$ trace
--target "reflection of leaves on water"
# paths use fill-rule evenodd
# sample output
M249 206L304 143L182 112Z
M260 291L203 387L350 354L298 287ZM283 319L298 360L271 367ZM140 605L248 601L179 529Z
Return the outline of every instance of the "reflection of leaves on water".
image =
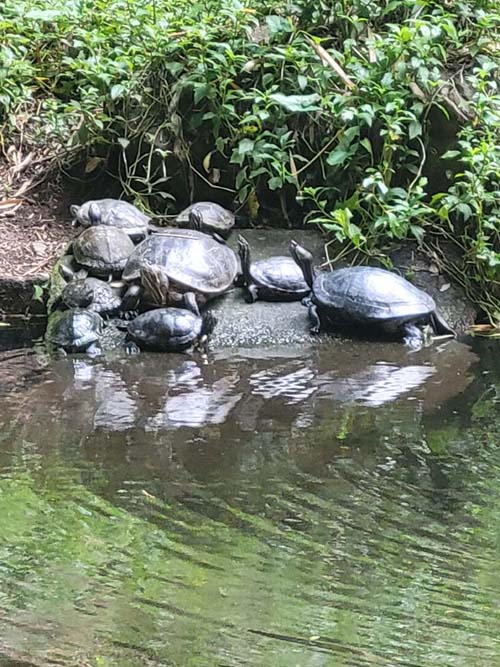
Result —
M313 394L316 388L310 385L314 377L314 372L309 368L303 367L290 373L282 374L287 369L282 366L275 367L277 368L265 369L255 373L249 377L249 383L252 388L252 394L260 396L267 399L280 396L287 398L287 404L294 404L304 400Z

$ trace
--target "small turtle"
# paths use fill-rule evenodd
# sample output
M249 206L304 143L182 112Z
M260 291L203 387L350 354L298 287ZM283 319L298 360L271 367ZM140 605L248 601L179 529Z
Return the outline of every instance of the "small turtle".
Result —
M45 337L49 347L66 352L85 352L90 355L100 354L99 340L105 323L98 313L79 308L73 308L69 310L53 313L50 317Z
M386 270L374 267L353 267L315 274L313 267L313 257L309 252L292 240L291 245L291 254L302 270L306 281L311 288L312 294L305 304L309 306L309 315L312 322L311 333L343 327L360 328L364 330L368 327L383 333L401 336L405 344L415 349L421 348L425 340L422 331L417 325L431 324L435 332L439 334L455 335L455 333L438 312L434 300L427 294L396 274Z
M302 271L295 261L291 257L281 256L275 256L251 263L250 248L246 239L241 234L238 238L238 248L243 276L242 281L245 289L247 302L252 303L258 299L273 301L287 301L300 300L310 292L310 288L305 281Z
M138 245L127 261L122 277L125 282L132 283L123 299L127 310L135 309L140 296L144 293L144 300L152 305L160 306L180 304L185 293L192 292L196 297L199 308L208 300L224 293L231 287L238 271L238 261L234 252L224 243L220 243L204 233L191 229L167 228L161 233L152 235Z
M78 273L78 277L85 277L85 271L98 277L108 277L120 274L127 262L135 247L127 234L119 229L108 226L94 226L84 230L70 245L76 262L85 269ZM61 269L65 278L70 276L71 272L65 267Z
M218 204L211 202L199 202L191 205L179 213L176 219L176 223L179 227L192 226L193 220L191 215L193 212L199 215L200 223L199 229L216 237L227 238L231 231L235 223L235 215Z
M71 205L70 210L74 226L79 225L86 227L97 225L103 225L115 227L125 232L135 242L145 239L150 231L157 231L163 228L153 226L150 218L133 205L125 201L108 198L98 200L90 200L81 205Z
M200 348L206 350L208 342L208 337L212 332L216 323L216 318L210 313L206 313L201 317L194 295L192 293L184 295L184 308L171 307L167 308L159 308L142 313L129 323L127 329L127 337L141 348L159 351L180 351L189 349ZM132 347L128 345L129 352L137 351Z
M121 309L121 299L111 285L99 279L91 277L81 278L74 277L64 288L59 296L54 302L53 309L64 307L69 308L86 308L103 316L116 314Z

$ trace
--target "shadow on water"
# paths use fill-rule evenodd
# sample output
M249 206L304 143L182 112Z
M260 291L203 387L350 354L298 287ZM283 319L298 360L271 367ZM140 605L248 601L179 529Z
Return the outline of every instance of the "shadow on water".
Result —
M499 637L498 528L500 524L499 377L495 346L447 342L410 355L401 345L336 342L315 347L218 351L209 364L185 355L142 355L138 357L68 358L44 366L30 349L7 350L0 355L0 514L0 664L65 665L293 666L436 665L500 665Z

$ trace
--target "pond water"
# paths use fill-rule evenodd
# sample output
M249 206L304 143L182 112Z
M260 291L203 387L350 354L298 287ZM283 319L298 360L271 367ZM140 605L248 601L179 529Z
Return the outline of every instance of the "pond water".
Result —
M496 666L500 664L500 374L498 347L488 342L446 342L410 355L401 345L336 342L318 347L233 350L214 353L207 364L186 355L147 355L94 359L71 357L43 365L21 337L9 335L0 357L0 664L6 667L68 665L103 667L169 666L190 667Z

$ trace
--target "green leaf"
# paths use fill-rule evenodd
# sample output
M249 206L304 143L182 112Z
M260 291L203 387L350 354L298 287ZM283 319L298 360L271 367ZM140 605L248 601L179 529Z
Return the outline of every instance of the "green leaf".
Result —
M364 147L365 149L369 154L373 162L373 153L371 141L367 138L363 138L360 142L360 145Z
M254 147L255 143L253 140L246 138L244 139L243 139L239 142L237 150L240 155L243 155L248 153L252 151Z
M280 16L271 14L271 15L266 16L265 20L266 22L270 37L272 37L279 33L289 33L293 31L291 23L286 19Z
M337 148L332 151L328 154L326 161L330 166L337 166L342 164L351 156L351 152L342 148Z
M472 211L471 207L467 204L463 203L461 203L456 206L456 209L461 215L465 221L469 219L472 215Z
M282 186L282 179L279 177L272 177L272 178L268 180L268 185L269 189L274 191Z
M425 233L423 228L417 225L410 225L410 230L413 235L417 240L420 243L422 243Z
M112 100L114 100L118 99L124 95L122 94L126 91L126 87L122 84L117 84L113 85L110 91L110 96Z
M409 139L411 140L418 136L422 135L422 127L421 123L417 120L413 120L409 125Z
M275 93L270 95L270 97L273 101L287 109L289 111L298 113L315 111L321 108L317 103L321 98L318 94L304 95L292 95L288 96L281 93Z

